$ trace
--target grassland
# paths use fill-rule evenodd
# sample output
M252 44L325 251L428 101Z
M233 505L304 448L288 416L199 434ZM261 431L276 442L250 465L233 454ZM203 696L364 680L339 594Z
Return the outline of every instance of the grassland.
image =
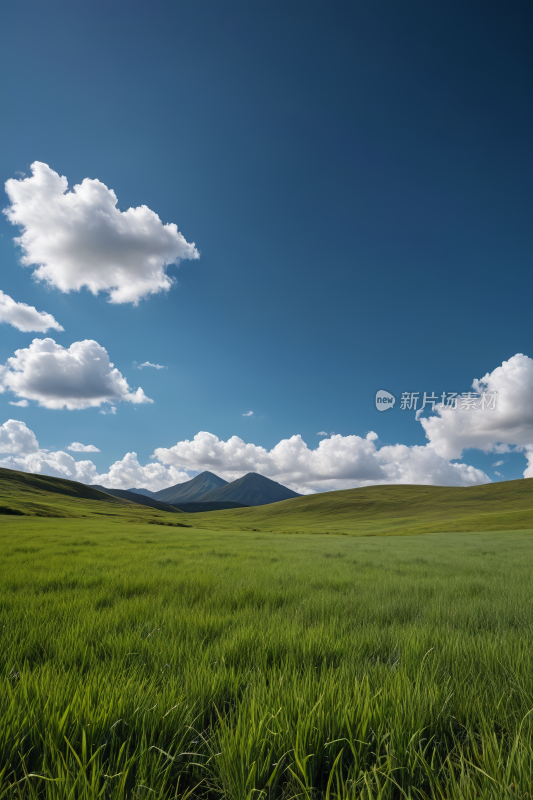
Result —
M117 798L202 797L246 800L256 798L477 798L526 798L533 792L533 659L533 532L441 533L424 536L334 536L174 528L113 516L61 518L3 516L0 521L0 798Z
M62 518L87 518L92 519L115 518L117 522L139 521L178 525L185 524L180 515L179 522L174 514L137 504L125 499L113 497L89 486L70 480L0 468L0 520L9 516L28 516Z
M533 529L533 479L523 479L466 488L422 486L378 486L317 494L284 501L270 505L202 514L201 522L191 514L179 521L216 529L255 529L274 532L347 533L362 535L409 534L458 531L462 532L521 530Z
M320 533L368 535L395 535L461 531L462 532L524 530L533 529L533 478L465 488L422 486L379 486L311 495L262 506L192 514L180 513L178 522L176 515L137 505L127 500L111 497L89 486L67 480L0 469L0 514L17 513L28 515L63 517L114 517L119 521L148 521L213 529L297 533Z

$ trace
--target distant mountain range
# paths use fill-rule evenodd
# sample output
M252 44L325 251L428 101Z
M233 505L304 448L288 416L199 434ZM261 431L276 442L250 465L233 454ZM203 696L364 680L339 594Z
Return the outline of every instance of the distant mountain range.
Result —
M146 495L127 490L109 489L100 485L94 485L92 487L108 494L109 495L133 502L142 505L173 513L179 513L180 509L166 503L158 501L151 496Z
M149 490L142 488L130 488L128 491L136 494L145 496L150 498L154 498L154 494Z
M131 488L129 492L148 497L161 502L170 504L182 509L184 504L194 503L203 505L209 503L210 507L201 510L216 510L233 507L237 504L241 506L256 506L265 505L301 496L286 487L257 473L249 473L237 480L229 483L209 471L205 471L189 481L153 493L145 489Z

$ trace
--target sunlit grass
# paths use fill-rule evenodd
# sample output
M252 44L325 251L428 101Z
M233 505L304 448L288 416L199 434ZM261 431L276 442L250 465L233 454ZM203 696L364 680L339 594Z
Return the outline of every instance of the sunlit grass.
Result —
M531 712L533 705L533 534L529 532L383 537L292 535L182 529L105 520L18 518L0 520L0 798L195 797L259 798L487 798L524 797L532 793L533 755Z

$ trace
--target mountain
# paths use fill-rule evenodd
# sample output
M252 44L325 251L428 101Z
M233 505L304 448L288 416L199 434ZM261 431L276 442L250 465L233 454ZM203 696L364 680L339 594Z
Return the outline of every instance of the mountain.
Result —
M131 488L126 491L152 498L154 497L154 493L149 490L142 488Z
M152 497L149 497L126 490L109 489L99 485L93 485L94 488L106 493L111 496L120 498L137 504L155 508L161 511L165 511L173 513L180 513L180 509L160 501L156 500Z
M212 473L208 471L205 471L189 481L152 493L152 497L160 501L171 504L197 501L201 498L203 503L203 495L212 490L218 489L227 485L226 481ZM245 501L238 501L241 502L246 505Z
M214 489L201 496L201 503L222 502L236 502L248 506L257 506L280 502L288 499L300 497L300 495L274 481L256 473L248 473L243 477L220 488Z

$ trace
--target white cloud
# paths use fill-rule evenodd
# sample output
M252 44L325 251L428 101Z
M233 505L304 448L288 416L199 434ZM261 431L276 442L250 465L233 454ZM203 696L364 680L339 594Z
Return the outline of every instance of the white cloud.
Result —
M523 452L529 462L523 477L533 477L533 360L518 353L482 379L472 381L474 391L498 392L498 407L494 410L437 409L430 417L420 419L429 441L425 446L387 445L380 447L377 433L370 431L365 437L334 435L322 440L311 450L299 435L281 441L270 450L233 436L225 441L208 432L199 432L191 441L184 440L169 448L157 448L154 453L155 462L142 467L134 453L129 453L100 477L90 461L77 469L92 477L92 482L125 488L136 486L157 489L190 479L188 474L208 469L231 481L248 472L258 472L302 493L381 484L414 484L466 486L489 482L488 476L481 470L464 463L451 463L469 448L496 453ZM25 435L30 452L24 458L36 464L38 446L34 436L23 424L9 421L18 428L0 431L0 441L15 448L13 458L21 458L19 441ZM44 469L74 469L60 454L44 454L39 451ZM506 463L504 458L493 463L494 468ZM497 478L505 477L496 471Z
M9 405L15 406L18 407L24 407L22 408L28 407L29 404L27 400L22 400L18 401L9 401Z
M41 406L52 409L81 409L100 406L104 403L123 401L138 403L154 402L144 394L142 387L132 392L126 380L110 361L107 351L94 340L75 342L68 348L63 347L50 338L33 340L28 348L17 350L4 367L0 367L0 383L3 389L7 389L24 399L37 401Z
M139 464L136 452L130 452L125 455L123 459L114 463L106 474L99 475L97 480L92 481L110 488L128 489L133 488L145 488L151 491L157 491L166 487L190 480L191 476L185 472L172 466L167 468L157 463L151 463L144 466Z
M103 409L98 413L105 415L116 415L117 411L117 409L115 406L111 406L107 409Z
M27 428L25 422L9 419L0 428L0 453L7 453L17 455L24 455L33 454L39 451L39 447L37 439L34 432Z
M485 452L506 453L513 450L525 451L529 464L523 477L533 477L533 360L522 354L517 354L482 378L473 380L472 387L477 392L498 393L497 409L469 410L436 408L436 413L420 420L432 448L446 459L459 458L466 449L475 448Z
M32 331L46 333L50 328L59 331L65 330L55 319L51 314L44 312L37 311L35 308L24 303L17 303L9 296L0 290L0 322L9 323L20 331L27 332Z
M233 436L225 442L209 432L200 432L193 439L180 442L170 448L157 448L153 453L162 464L188 470L212 470L230 482L248 472L258 472L302 493L390 483L395 484L404 483L467 486L491 481L484 472L464 464L453 464L438 454L429 446L408 447L404 445L386 446L378 449L375 443L377 435L370 431L366 437L336 435L321 441L316 449L310 450L299 434L281 441L271 451Z
M231 481L250 471L259 472L301 493L349 488L382 483L387 484L409 483L432 485L452 485L467 486L490 481L482 471L463 464L451 464L441 457L430 447L389 446L377 449L371 432L366 438L336 435L333 439L323 440L315 450L309 450L299 435L281 441L270 451L235 437L223 442L211 433L201 432L191 441L186 440L169 449L159 448L153 454L157 460L143 466L139 463L136 453L130 452L110 467L107 473L99 474L92 461L76 462L69 454L61 451L51 453L40 449L34 433L22 422L10 420L0 427L0 452L11 454L0 462L2 467L63 477L91 484L99 484L112 488L146 488L153 491L190 480L192 473L208 469Z
M66 448L69 450L75 452L94 452L96 453L101 452L99 449L92 445L84 445L78 442L73 442Z
M250 412L242 413L243 418L244 417L250 417L254 415L254 412L252 411L248 411Z
M22 229L22 235L15 240L23 250L22 264L36 266L33 276L66 293L86 287L95 295L102 291L107 292L111 303L137 303L143 297L169 289L175 281L165 273L166 266L184 259L196 259L200 257L195 245L187 242L174 223L163 224L157 214L144 205L121 212L117 207L117 195L100 181L87 178L69 192L66 177L61 177L46 164L36 161L32 166L32 177L18 180L12 178L5 183L11 204L4 212L10 221Z
M78 481L89 485L99 482L96 467L92 461L84 461L76 462L73 457L62 451L51 453L40 451L34 455L18 456L12 455L0 460L0 467L26 472L48 475Z
M464 463L451 463L469 448L502 454L520 450L529 461L523 476L533 478L533 360L521 354L517 354L497 368L472 384L475 391L498 392L498 408L472 411L437 409L430 417L420 419L429 441L425 446L385 445L380 447L377 433L370 431L365 437L334 435L321 440L316 448L310 449L299 434L283 440L270 450L233 436L225 441L208 432L200 432L191 441L184 440L169 448L156 448L150 464L140 465L135 453L129 453L100 476L91 462L74 462L68 454L49 454L39 450L35 437L23 423L11 421L0 429L0 441L8 453L12 447L14 464L37 465L40 470L56 470L53 474L87 475L89 482L125 488L137 486L156 490L189 479L191 473L208 469L231 481L250 471L258 472L302 493L381 484L413 484L466 486L489 482L488 476L481 470ZM505 457L494 462L493 468L505 463ZM497 478L505 477L496 471Z
M322 436L326 437L328 436L327 432L323 431L321 431L316 434L318 436Z
M167 369L167 367L158 364L154 364L148 361L146 361L138 366L138 369L141 369L145 367L151 367L156 369L159 370L163 369Z
M503 478L504 477L500 472L496 471L495 470L495 474L499 477Z
M90 461L77 462L67 453L60 451L51 453L46 450L41 450L34 432L27 428L24 422L10 419L0 427L0 453L10 454L5 458L0 460L0 467L22 471L40 473L53 476L66 478L84 483L96 483L97 471L95 465Z

